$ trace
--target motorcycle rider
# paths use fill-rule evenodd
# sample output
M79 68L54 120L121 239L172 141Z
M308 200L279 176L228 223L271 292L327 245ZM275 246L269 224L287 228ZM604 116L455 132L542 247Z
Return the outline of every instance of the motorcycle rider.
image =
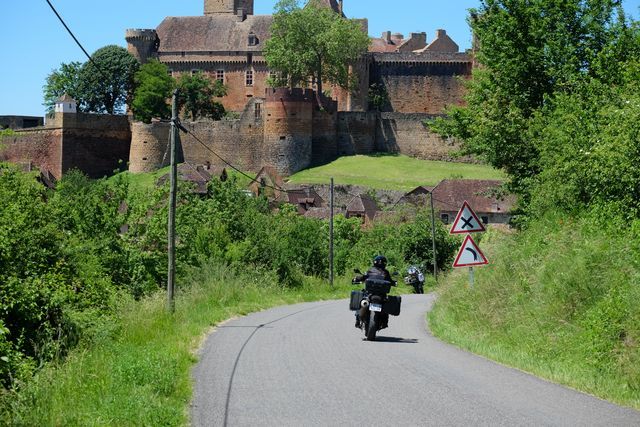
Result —
M363 275L355 278L358 282L363 282L367 279L372 279L388 281L393 284L394 282L388 270L386 269L387 261L386 257L382 255L379 255L374 258L372 267ZM356 329L361 327L360 313L357 310L355 314L356 320L355 325ZM386 328L388 325L388 314L384 314L382 320L382 328Z

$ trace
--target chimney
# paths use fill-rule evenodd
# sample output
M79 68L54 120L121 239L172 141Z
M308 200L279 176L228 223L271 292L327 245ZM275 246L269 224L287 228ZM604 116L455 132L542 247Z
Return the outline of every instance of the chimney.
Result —
M392 43L391 42L391 33L390 31L386 31L382 33L382 37L381 38L388 44Z
M442 29L437 29L436 32L436 38L440 38L446 36L446 30Z
M404 39L404 35L400 33L395 33L391 35L391 38L392 42L396 44L400 44Z

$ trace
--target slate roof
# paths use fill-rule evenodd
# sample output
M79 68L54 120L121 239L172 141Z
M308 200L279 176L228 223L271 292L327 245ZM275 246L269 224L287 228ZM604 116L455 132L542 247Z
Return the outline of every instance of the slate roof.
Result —
M190 17L167 17L156 29L160 42L158 52L161 54L181 52L227 52L231 51L254 52L261 52L264 48L264 42L270 37L270 27L274 17L270 15L248 15L244 21L238 23L237 16L221 14ZM251 32L258 38L258 43L254 46L248 46L248 37Z
M515 203L516 199L514 195L509 195L502 199L498 199L489 193L492 189L496 189L502 186L503 182L498 180L464 180L444 179L433 189L434 207L437 211L456 212L461 208L465 199L476 213L506 213L510 212Z
M296 206L300 214L303 214L312 207L318 208L320 207L324 207L324 201L313 188L306 187L304 188L293 189L287 191L288 202Z

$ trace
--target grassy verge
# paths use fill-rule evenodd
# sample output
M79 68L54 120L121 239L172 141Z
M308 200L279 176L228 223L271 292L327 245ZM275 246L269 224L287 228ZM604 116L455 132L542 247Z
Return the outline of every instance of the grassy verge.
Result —
M327 184L332 176L337 184L346 184L366 186L373 188L407 191L421 185L435 185L446 178L489 179L504 179L504 174L488 166L484 165L421 160L401 155L380 155L368 156L358 155L340 158L330 164L302 171L290 177L290 182L300 184Z
M326 283L311 279L300 289L284 289L261 277L237 277L221 267L208 267L192 275L193 284L178 294L175 315L167 314L163 292L141 302L124 302L118 319L91 343L73 352L64 363L41 370L37 376L18 393L3 396L0 418L0 425L63 425L67 426L94 425L116 426L125 425L185 425L188 420L188 405L191 398L191 370L197 359L194 353L211 327L228 318L278 305L325 299L348 298L348 280L337 281L337 286L331 290Z
M473 352L617 403L640 409L640 306L640 255L637 228L624 228L622 224L606 226L601 220L571 220L551 218L539 222L524 232L512 236L492 234L485 236L481 245L492 265L476 269L476 284L472 290L467 285L468 275L466 270L453 273L439 291L440 297L429 317L431 328L438 337Z

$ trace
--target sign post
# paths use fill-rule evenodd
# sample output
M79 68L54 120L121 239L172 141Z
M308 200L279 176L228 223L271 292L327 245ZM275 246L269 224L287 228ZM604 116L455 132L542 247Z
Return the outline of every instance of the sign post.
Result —
M486 229L466 200L458 213L449 234L458 234L467 233L465 238L453 264L453 268L458 268L469 267L469 285L472 289L474 285L474 273L473 266L488 265L488 260L471 237L471 233L484 232Z

